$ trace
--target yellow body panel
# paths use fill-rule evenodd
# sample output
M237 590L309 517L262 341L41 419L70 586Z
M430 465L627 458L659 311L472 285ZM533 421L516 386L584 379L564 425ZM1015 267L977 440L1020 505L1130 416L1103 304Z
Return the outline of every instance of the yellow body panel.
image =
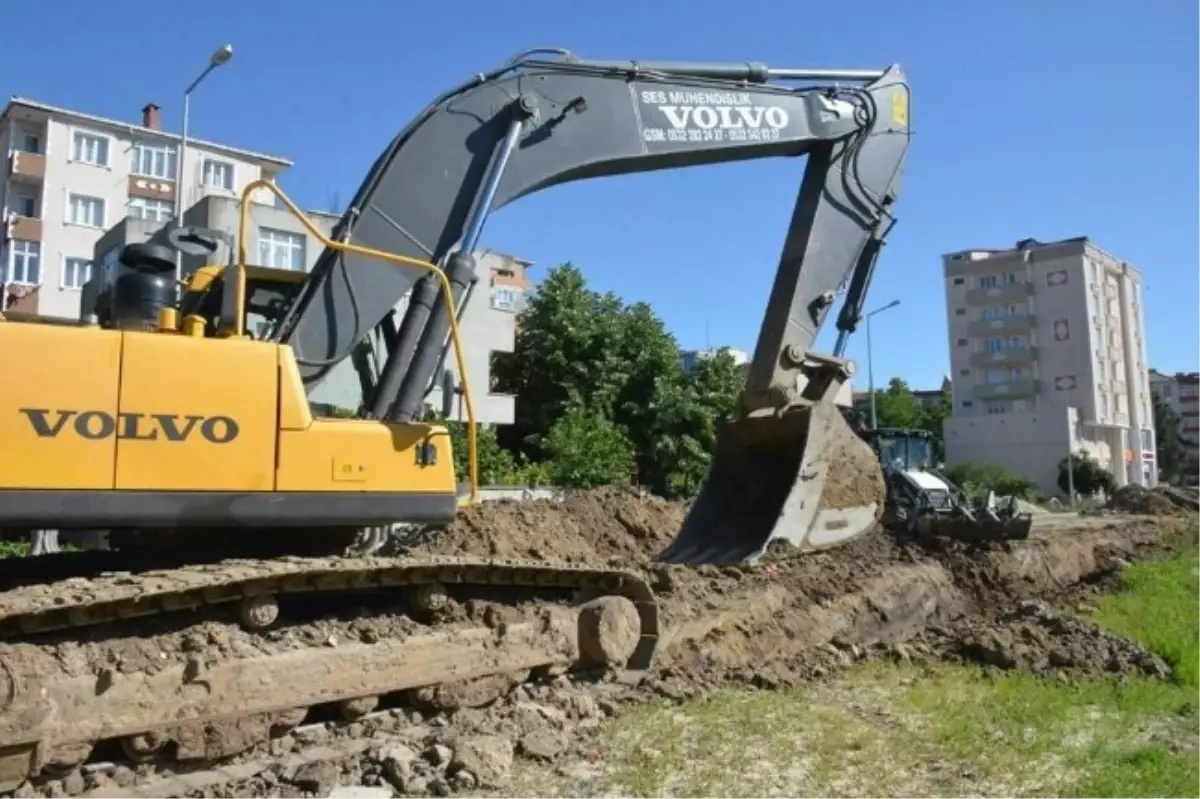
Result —
M280 433L278 484L279 491L391 491L452 493L456 488L449 437L444 428L424 424L392 425L375 421L351 419L324 419L315 421L309 429L302 432L285 430ZM425 443L435 444L437 449L436 464L424 465L418 464L418 448Z
M240 491L270 491L274 486L276 423L278 402L277 346L244 339L218 340L161 334L128 332L124 334L119 412L127 423L117 444L116 488L129 490Z
M98 435L115 422L120 372L121 333L50 325L0 322L0 350L9 355L10 374L0 376L0 488L43 488L112 489L117 438Z
M201 338L165 333L111 331L98 328L0 323L0 349L23 354L22 376L0 382L0 489L112 490L186 492L298 492L455 494L456 484L450 438L443 426L344 419L313 419L292 351L288 346L239 338Z

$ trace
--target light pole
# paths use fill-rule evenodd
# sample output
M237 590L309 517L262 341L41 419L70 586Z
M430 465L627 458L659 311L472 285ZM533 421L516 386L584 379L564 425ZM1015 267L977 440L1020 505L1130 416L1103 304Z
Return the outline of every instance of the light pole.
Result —
M901 301L897 299L865 315L867 350L868 380L868 387L870 402L871 430L877 429L877 407L873 375L872 341L871 336L871 317L899 305Z
M183 187L184 165L187 150L189 123L190 95L210 72L226 63L232 58L233 48L231 44L226 44L212 53L208 64L201 74L188 86L183 95L183 115L181 141L177 159L175 198L175 227L181 227L183 219ZM181 269L182 252L176 249L175 258L175 279L177 287L182 278Z

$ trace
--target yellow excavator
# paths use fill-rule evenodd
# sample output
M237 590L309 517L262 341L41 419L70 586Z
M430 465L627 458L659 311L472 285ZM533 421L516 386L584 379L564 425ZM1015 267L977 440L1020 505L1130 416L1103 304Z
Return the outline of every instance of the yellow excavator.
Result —
M847 425L833 399L853 371L843 351L859 320L878 253L890 228L909 141L909 87L899 66L878 70L773 69L761 64L590 61L559 50L525 52L437 98L388 145L328 238L272 183L254 182L244 190L236 259L191 273L179 292L171 246L130 244L90 323L69 326L0 322L0 348L24 354L23 376L0 389L0 529L107 530L109 547L0 562L0 790L84 761L101 745L130 757L220 758L291 728L318 706L355 718L400 693L449 706L480 704L530 674L573 668L639 672L651 666L659 627L648 582L637 572L550 563L378 556L355 548L365 531L397 524L445 525L478 496L472 395L457 326L488 213L527 194L573 180L759 158L807 156L807 164L738 412L722 429L710 474L677 538L659 557L673 563L752 563L775 545L808 551L842 544L872 528L884 508L885 486L875 454ZM270 190L326 247L309 274L284 275L246 263L249 193ZM364 390L358 418L331 418L311 397L362 340L380 333L387 355L378 379ZM448 348L453 351L470 429L467 488L460 490L446 428L423 419L426 398ZM348 608L356 608L358 637L332 645L280 646L270 630ZM840 294L845 294L832 355L813 352L814 340ZM204 624L233 624L217 655L195 642ZM175 229L171 245L210 247L216 231ZM367 618L407 620L385 630L360 631ZM85 638L88 648L66 658L63 647ZM398 325L392 310L409 297Z

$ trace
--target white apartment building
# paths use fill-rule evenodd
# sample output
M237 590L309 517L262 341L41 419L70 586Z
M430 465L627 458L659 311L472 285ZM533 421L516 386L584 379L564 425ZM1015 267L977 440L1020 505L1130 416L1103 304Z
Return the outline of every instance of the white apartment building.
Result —
M5 159L0 171L0 306L46 317L78 318L81 288L89 278L94 244L106 231L127 216L164 222L174 217L180 136L162 129L160 107L147 104L138 123L104 118L14 96L0 114L0 154ZM248 183L259 178L273 179L292 165L288 159L189 138L182 173L182 204L186 209L207 196L237 198ZM254 201L272 207L275 198L268 192L257 192Z
M1027 238L1008 250L967 250L943 255L954 408L944 427L947 464L976 459L999 464L1035 479L1048 495L1062 494L1057 485L1057 465L1068 452L1088 451L1115 476L1117 484L1155 485L1157 478L1152 409L1147 363L1142 276L1138 270L1080 237L1047 244Z

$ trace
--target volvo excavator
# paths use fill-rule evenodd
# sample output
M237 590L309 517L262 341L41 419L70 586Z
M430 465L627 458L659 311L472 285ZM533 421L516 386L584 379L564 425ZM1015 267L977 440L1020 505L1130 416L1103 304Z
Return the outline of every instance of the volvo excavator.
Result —
M287 730L321 707L353 719L396 694L450 706L480 704L529 675L571 669L612 670L634 677L652 664L658 631L657 607L649 583L637 572L553 563L367 555L353 549L364 531L399 523L444 526L477 497L473 402L457 321L476 268L473 257L490 212L531 193L570 181L751 159L804 156L808 159L738 411L722 429L708 479L662 562L692 564L753 562L774 546L806 551L836 546L869 530L882 514L886 490L875 453L848 426L832 400L854 369L844 357L893 216L909 142L909 86L899 65L880 70L776 69L767 65L584 60L562 50L527 51L439 96L395 137L375 163L330 237L323 236L274 184L258 181L245 188L236 259L193 272L177 293L173 251L151 244L129 245L96 319L74 326L0 322L0 346L25 358L22 380L5 381L0 397L0 529L107 530L109 550L65 552L8 562L0 570L0 791L94 755L217 759ZM244 257L250 195L271 190L326 246L310 273L280 281ZM330 418L313 397L359 343L377 333L386 343L386 360L355 418ZM422 418L438 365L452 350L469 423L469 484L460 491L446 428ZM273 634L278 627L349 612L354 620L335 641ZM833 353L814 352L815 338L842 294ZM204 244L205 232L177 230L170 240L178 248ZM268 322L248 329L249 313ZM392 311L409 297L397 324Z

